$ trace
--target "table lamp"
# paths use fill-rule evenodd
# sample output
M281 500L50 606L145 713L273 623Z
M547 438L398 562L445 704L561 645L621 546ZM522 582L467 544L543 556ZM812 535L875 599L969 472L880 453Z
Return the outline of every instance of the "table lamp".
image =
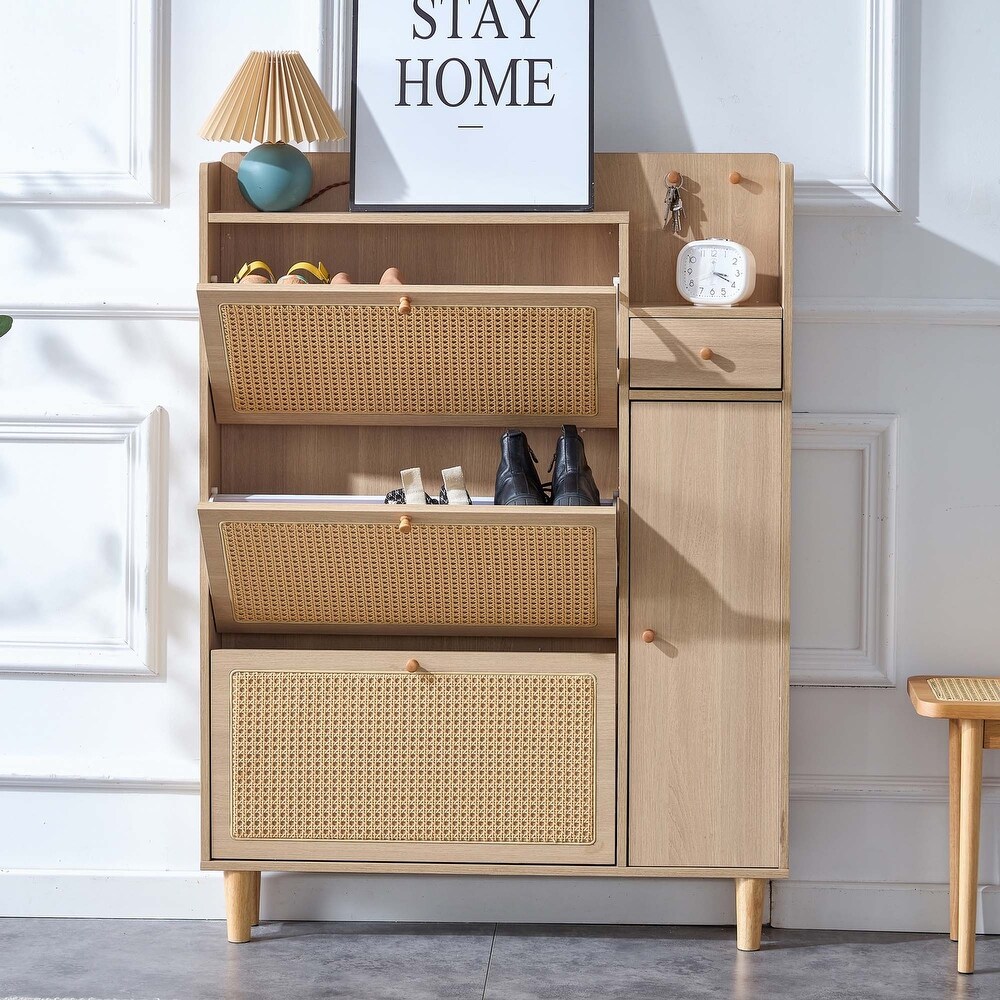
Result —
M298 51L271 52L253 51L247 58L200 130L203 139L218 141L256 141L261 143L245 155L238 169L238 186L248 202L261 211L279 212L294 209L306 200L312 187L313 173L307 158L292 142L341 140L347 134Z

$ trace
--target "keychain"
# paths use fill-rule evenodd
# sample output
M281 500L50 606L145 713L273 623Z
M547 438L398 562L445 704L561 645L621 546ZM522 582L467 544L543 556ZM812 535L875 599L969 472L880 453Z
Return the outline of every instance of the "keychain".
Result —
M664 229L668 225L672 214L673 220L673 232L680 235L682 228L682 223L684 212L681 194L682 176L675 172L671 172L666 178L667 193L665 200L666 211L664 218Z

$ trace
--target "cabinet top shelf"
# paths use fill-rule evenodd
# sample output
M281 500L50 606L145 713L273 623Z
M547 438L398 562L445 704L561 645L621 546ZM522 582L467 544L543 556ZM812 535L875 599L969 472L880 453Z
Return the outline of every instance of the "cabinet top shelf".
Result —
M468 212L394 213L354 212L282 212L273 213L252 211L248 212L212 212L207 215L210 224L239 225L243 224L266 225L430 225L617 225L629 222L629 213L616 211L596 212L500 212L472 213Z

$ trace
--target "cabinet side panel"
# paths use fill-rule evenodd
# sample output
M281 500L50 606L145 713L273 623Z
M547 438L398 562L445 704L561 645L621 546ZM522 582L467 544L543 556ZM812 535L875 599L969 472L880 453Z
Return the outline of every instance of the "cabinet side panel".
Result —
M783 823L782 790L785 617L782 577L782 408L780 403L644 402L632 404L630 701L629 864L648 866L778 866ZM653 643L641 641L645 629L656 632Z

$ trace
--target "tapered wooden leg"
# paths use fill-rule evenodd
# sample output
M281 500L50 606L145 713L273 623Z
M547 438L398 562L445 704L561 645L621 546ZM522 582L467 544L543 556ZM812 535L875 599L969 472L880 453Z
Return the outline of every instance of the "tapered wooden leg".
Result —
M255 872L245 871L225 871L224 876L224 883L226 902L228 940L233 943L243 943L251 940L251 928L255 906Z
M952 941L958 941L958 923L959 901L958 887L959 869L959 819L961 778L961 734L959 720L952 718L949 722L948 744L949 748L949 867L950 937Z
M257 871L252 873L254 877L253 884L253 907L251 917L251 926L255 927L259 925L260 921L260 903L261 881L261 872Z
M764 892L768 880L760 879L739 878L735 880L736 894L737 945L740 951L756 951L760 948L763 914Z
M984 725L982 720L964 720L960 721L961 743L961 767L959 856L958 972L973 973L975 964L975 942L977 907L977 891L981 798L983 734Z

